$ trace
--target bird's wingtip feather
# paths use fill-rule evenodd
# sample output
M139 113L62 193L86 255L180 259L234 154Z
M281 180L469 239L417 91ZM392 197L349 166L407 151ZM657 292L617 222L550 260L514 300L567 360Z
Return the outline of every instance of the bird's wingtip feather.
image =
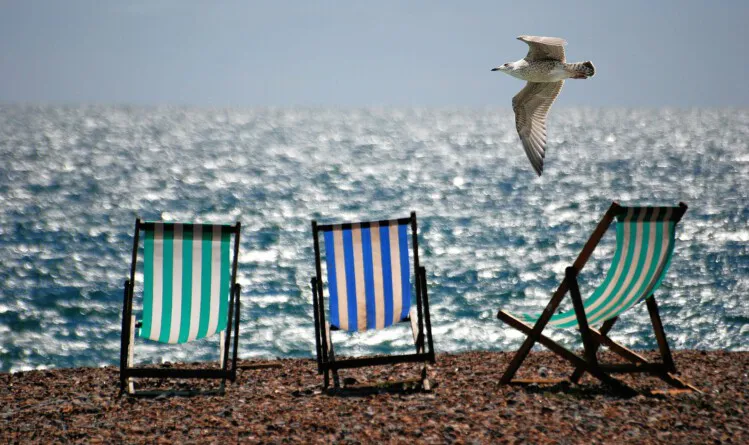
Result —
M532 161L532 165L534 169L539 178L542 174L543 170L543 164L542 162L538 163L533 163Z

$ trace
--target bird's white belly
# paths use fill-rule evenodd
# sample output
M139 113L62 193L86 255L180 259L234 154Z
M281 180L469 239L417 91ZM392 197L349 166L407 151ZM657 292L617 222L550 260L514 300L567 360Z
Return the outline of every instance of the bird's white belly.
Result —
M550 63L542 63L531 65L515 70L510 73L513 77L532 82L557 82L569 78L570 74L564 69L564 64L552 62Z

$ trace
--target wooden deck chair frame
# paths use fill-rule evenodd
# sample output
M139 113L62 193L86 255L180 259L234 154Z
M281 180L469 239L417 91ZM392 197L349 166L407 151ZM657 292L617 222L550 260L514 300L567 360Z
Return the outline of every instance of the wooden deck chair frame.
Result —
M502 384L552 383L560 382L547 379L541 380L515 380L514 376L536 342L541 344L568 361L575 366L575 370L568 379L573 383L577 383L586 371L618 392L628 396L638 394L635 390L611 375L617 373L646 373L659 378L676 389L668 392L695 391L699 390L676 376L676 367L664 331L655 297L652 293L645 299L661 357L661 362L650 362L641 355L613 341L608 334L618 319L618 316L604 321L598 330L589 326L578 285L577 275L583 268L601 239L616 217L628 209L613 202L571 267L566 268L564 279L533 327L501 309L496 316L502 321L526 334L527 337L517 352L500 380ZM584 354L580 356L541 333L567 293L570 294L583 344ZM598 362L597 353L602 344L630 363L624 364L604 364ZM687 210L687 205L680 202L673 217L677 224Z
M138 378L212 379L221 379L219 394L223 394L226 380L236 381L241 286L236 282L241 223L223 226L223 230L228 230L234 237L230 282L230 299L227 312L228 319L226 329L219 333L219 368L186 369L139 367L133 365L135 338L135 330L139 327L133 314L133 300L136 266L138 259L139 234L149 226L153 226L154 222L146 222L137 217L135 225L130 276L124 283L124 297L121 340L120 369L120 394L125 393L136 396L152 396L161 394L165 392L143 391L135 392L133 379ZM177 395L190 395L200 393L200 391L167 391ZM201 226L200 224L183 224L183 227ZM202 226L210 228L215 225L207 224ZM231 349L231 362L229 355Z
M424 363L421 374L422 389L431 390L427 374L427 363L434 364L435 360L431 327L425 267L420 266L419 259L416 213L412 211L408 218L368 222L319 225L316 221L312 221L316 274L311 280L313 295L313 304L318 373L324 375L324 388L330 387L330 376L332 372L335 389L340 388L338 369L405 363ZM411 306L408 319L410 323L416 352L412 354L349 358L344 359L336 358L331 333L332 328L325 318L325 300L323 290L320 247L318 234L334 227L351 228L355 223L367 228L371 224L385 225L396 221L400 225L410 224L411 231L413 258L413 269L416 300L416 307Z

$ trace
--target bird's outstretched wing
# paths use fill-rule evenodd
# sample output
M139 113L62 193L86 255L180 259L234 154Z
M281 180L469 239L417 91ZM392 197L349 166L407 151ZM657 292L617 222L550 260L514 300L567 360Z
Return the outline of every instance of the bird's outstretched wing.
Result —
M522 142L523 147L536 173L540 176L543 170L543 161L545 156L546 142L546 118L551 106L561 90L564 81L557 82L546 82L542 83L530 82L514 97L512 103L516 121L516 128Z
M529 46L529 51L526 57L526 59L530 61L543 60L557 60L563 62L566 60L564 46L568 43L561 38L520 35L517 39L526 42Z

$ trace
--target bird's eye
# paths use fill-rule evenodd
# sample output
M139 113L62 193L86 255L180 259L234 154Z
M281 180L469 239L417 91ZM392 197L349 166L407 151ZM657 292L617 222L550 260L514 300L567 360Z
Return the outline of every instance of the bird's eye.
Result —
M509 66L509 63L506 63L502 66L507 67Z

